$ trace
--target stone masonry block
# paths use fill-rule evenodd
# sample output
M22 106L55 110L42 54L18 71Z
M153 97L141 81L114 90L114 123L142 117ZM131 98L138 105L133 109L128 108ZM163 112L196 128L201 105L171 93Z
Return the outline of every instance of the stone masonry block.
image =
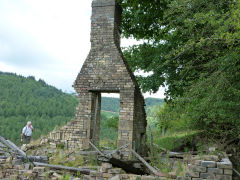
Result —
M108 163L102 163L102 167L106 169L111 169L112 168L112 164Z
M201 166L202 160L195 160L193 164L199 166Z
M214 161L202 161L201 166L205 167L214 168L216 167L216 162Z
M200 176L200 178L207 179L215 180L216 178L217 177L213 174L209 173L201 173Z
M223 169L215 168L208 168L208 173L217 174L223 174Z
M108 173L103 173L102 177L105 178L109 178L113 177L113 175Z
M233 170L231 169L225 169L223 170L225 175L232 175L233 174Z
M121 170L120 168L113 168L115 169L110 169L109 168L108 173L113 174L120 174Z
M102 175L102 173L100 172L95 171L91 171L90 174L91 177L101 177Z
M207 168L205 167L193 165L189 165L188 167L190 171L197 172L207 172Z
M200 173L198 172L187 171L185 175L187 177L199 177L200 175Z
M220 168L232 169L232 164L229 159L225 158L224 159L223 158L221 162L217 162L217 167Z
M216 179L221 180L232 180L232 176L230 175L216 175Z

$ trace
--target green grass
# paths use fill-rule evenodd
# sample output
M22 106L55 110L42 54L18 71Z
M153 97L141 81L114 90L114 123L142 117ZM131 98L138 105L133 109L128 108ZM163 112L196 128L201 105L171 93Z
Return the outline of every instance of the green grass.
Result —
M167 135L163 136L154 136L154 140L153 140L155 144L159 145L159 146L168 150L172 150L176 149L180 147L185 143L190 142L190 144L192 140L199 132L197 131L191 131L187 132L180 132ZM184 150L187 151L187 149Z

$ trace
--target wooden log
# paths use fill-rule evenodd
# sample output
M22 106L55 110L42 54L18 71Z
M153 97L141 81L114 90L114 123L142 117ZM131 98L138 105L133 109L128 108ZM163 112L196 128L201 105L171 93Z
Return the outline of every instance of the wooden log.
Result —
M122 146L115 150L114 150L111 152L105 155L108 157L111 158L113 154L114 154L121 151L121 150L126 148L131 144L129 143L127 144L126 144Z
M76 152L80 155L87 155L85 156L90 155L95 155L100 154L96 151L78 151L80 152ZM106 150L104 151L100 151L104 154L107 154L112 153L115 151L113 150Z
M12 151L21 155L21 156L26 157L26 153L24 152L13 143L9 140L5 140L4 138L0 136L0 142L8 148L12 150Z
M90 140L89 143L101 156L106 157L105 154L102 153Z
M81 174L89 175L91 171L90 169L80 168L71 167L58 165L47 164L45 163L34 162L33 164L36 166L45 167L47 167L51 169L64 170L74 172L78 173L76 172L79 172Z
M236 174L237 175L240 177L240 173L235 169L233 167L233 170Z
M10 146L11 148L12 149L18 153L22 156L26 158L27 158L27 156L25 152L23 151L13 143L9 140L6 140L8 144L9 148Z
M141 169L134 167L134 162L128 161L123 161L119 159L114 158L110 158L108 162L112 164L115 168L116 167L123 169L125 172L133 174L137 174L142 175L147 174L147 172L145 172Z
M103 162L107 162L112 164L113 166L121 168L125 171L129 173L138 174L142 174L140 175L147 174L140 169L136 168L135 168L131 162L122 161L122 160L111 157L111 155L108 156L106 155L102 152L91 142L89 142L92 147L103 157L97 159ZM122 147L120 147L121 149L128 146L128 144L127 144Z
M168 153L168 150L164 149L166 148L163 148L158 145L153 143L153 147L154 146L159 149L165 152L166 153Z
M132 149L131 148L131 152L145 165L150 171L152 173L157 176L162 177L168 177L170 176L166 174L158 171L157 169L153 167L147 162L137 153Z
M48 162L48 160L47 156L27 156L27 158L22 156L17 156L17 159L21 159L22 161L26 161L26 160L31 162L35 162L46 163Z

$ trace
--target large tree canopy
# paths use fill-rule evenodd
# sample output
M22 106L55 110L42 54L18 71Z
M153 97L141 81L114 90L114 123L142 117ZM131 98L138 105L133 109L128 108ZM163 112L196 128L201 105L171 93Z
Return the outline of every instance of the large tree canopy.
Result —
M183 94L190 86L194 84L200 79L206 78L217 72L226 72L226 68L236 68L239 63L239 27L240 29L239 20L239 1L232 0L150 0L143 0L139 1L135 0L122 0L123 12L123 35L126 37L133 37L137 39L145 40L143 44L129 48L125 54L133 71L140 70L147 72L152 72L152 75L145 77L138 77L138 79L143 91L149 91L156 92L160 86L167 86L167 93L169 99Z
M169 106L173 107L173 111L177 110L180 118L190 119L190 125L216 136L217 138L222 137L222 139L240 139L240 67L240 0L143 0L139 1L135 0L122 0L123 14L123 35L126 37L133 37L140 40L144 40L143 44L130 47L124 51L129 64L133 71L142 70L146 72L151 72L151 75L144 77L140 76L136 78L144 91L148 91L157 92L160 86L165 86L167 89L166 93Z

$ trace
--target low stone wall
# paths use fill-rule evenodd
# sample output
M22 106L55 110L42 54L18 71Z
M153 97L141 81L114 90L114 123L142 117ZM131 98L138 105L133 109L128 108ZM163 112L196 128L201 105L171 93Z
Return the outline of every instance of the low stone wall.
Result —
M196 160L194 161L190 164L188 164L187 171L184 178L180 177L177 179L179 180L183 179L188 180L202 180L206 179L217 180L232 180L233 168L232 164L228 158L224 158L220 160L214 156L206 156L209 158L205 158L202 160Z
M44 167L31 167L33 166L29 163L24 163L19 159L13 159L10 157L6 159L2 159L0 156L0 179L9 180L54 180L63 179L63 176L58 173L57 171L53 171L48 169ZM80 180L80 178L72 178L72 180Z

